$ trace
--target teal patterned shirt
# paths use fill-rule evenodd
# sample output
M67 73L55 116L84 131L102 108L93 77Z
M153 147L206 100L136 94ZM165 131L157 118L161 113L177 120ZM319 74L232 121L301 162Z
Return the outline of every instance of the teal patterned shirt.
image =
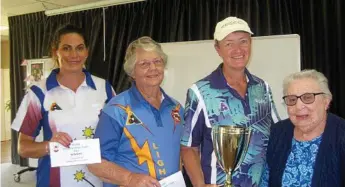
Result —
M222 185L225 181L226 175L217 162L213 148L211 132L213 126L220 125L233 125L246 126L252 128L252 134L248 151L239 169L234 172L232 180L233 184L246 187L259 185L264 164L269 134L270 125L279 120L273 101L270 87L265 81L249 73L248 69L244 70L247 77L247 89L245 97L241 97L238 92L229 86L226 81L222 72L222 63L217 69L208 76L197 82L188 90L187 99L185 107L185 123L183 136L181 142L182 145L192 147L199 147L200 151L201 167L203 171L205 183Z

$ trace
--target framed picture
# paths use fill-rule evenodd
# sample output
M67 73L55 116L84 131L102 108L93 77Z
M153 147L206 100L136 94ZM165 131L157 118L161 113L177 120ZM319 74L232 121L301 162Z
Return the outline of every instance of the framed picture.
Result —
M25 80L23 80L27 82L27 85L29 85L35 82L37 82L47 77L52 69L53 65L53 63L52 59L48 58L44 58L42 59L30 59L26 60L25 67L26 65L26 70L27 74Z
M34 82L38 82L39 81L43 78L44 78L44 62L34 62L36 63L31 63L30 66L30 75L31 75Z

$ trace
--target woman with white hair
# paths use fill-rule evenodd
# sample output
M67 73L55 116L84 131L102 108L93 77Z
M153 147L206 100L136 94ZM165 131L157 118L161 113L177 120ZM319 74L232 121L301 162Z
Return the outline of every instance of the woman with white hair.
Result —
M284 101L287 106L287 110L289 118L272 125L267 153L267 158L265 171L261 183L261 187L276 187L280 186L293 187L297 186L314 187L345 187L345 120L333 114L327 112L332 99L332 95L328 87L328 82L326 77L321 73L314 70L305 70L286 77L283 84Z
M102 160L101 164L88 165L90 170L104 181L104 187L115 186L138 187L160 187L159 180L175 173L179 171L180 155L180 139L182 130L183 118L183 109L179 103L167 95L160 87L164 77L164 69L167 63L167 56L162 50L160 44L148 37L142 37L132 42L128 47L125 58L124 70L133 80L132 87L126 91L111 99L102 111L95 135L100 141Z

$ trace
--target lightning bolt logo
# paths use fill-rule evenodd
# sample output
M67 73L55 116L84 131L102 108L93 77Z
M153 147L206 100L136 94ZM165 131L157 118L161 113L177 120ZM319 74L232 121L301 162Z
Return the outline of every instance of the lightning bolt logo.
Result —
M124 130L124 133L129 140L132 148L134 151L138 159L138 164L141 165L145 163L146 161L148 168L150 177L156 178L156 173L153 160L152 157L149 145L147 140L146 140L141 148L140 148L138 144L132 135L128 130L126 127L122 130Z
M114 105L120 108L125 111L127 115L126 126L128 125L132 125L136 124L140 125L146 129L147 131L153 135L153 134L145 124L135 115L130 107L130 106L126 105L128 106L124 106L117 104Z

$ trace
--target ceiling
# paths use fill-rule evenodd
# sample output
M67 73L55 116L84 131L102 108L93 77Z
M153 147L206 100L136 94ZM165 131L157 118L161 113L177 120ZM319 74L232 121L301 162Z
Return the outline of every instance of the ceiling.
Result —
M11 16L26 14L36 12L59 8L87 3L99 1L100 0L1 0L1 22L0 24L2 29L3 26L8 27L8 17ZM2 30L1 28L1 38L4 39L8 38L8 29Z

